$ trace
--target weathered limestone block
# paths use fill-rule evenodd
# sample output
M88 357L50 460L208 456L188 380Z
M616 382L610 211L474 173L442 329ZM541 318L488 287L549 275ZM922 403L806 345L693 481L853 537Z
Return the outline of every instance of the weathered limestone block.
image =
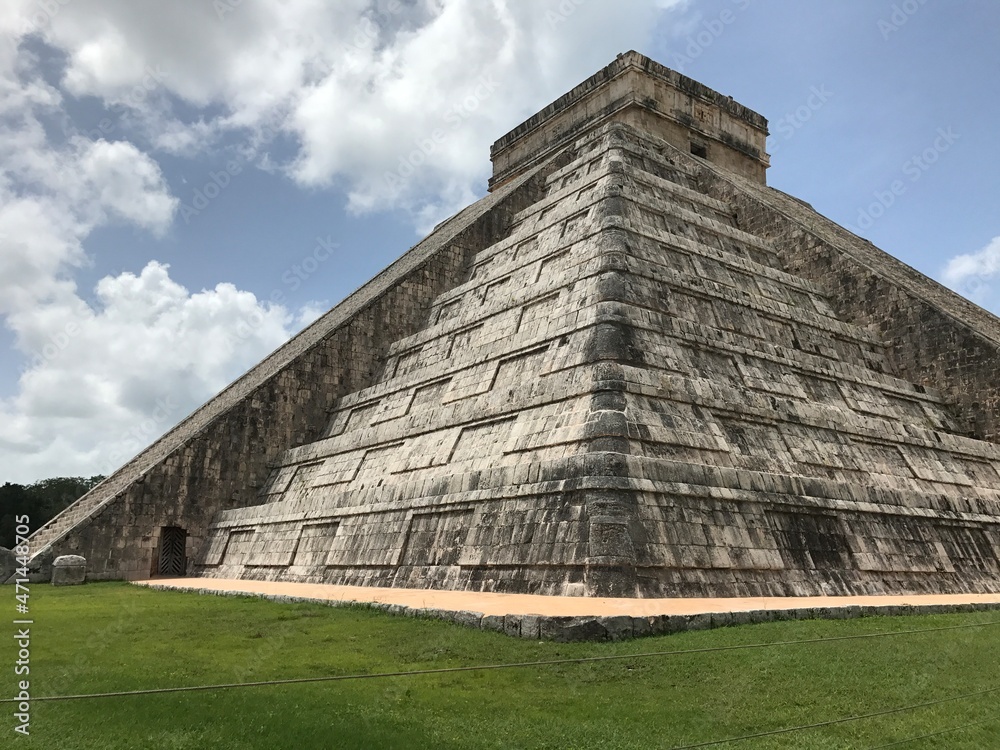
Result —
M56 586L71 585L78 585L85 582L87 565L85 558L77 555L63 555L54 560L52 568L52 585Z
M559 642L594 641L599 640L617 640L621 638L610 635L607 620L618 620L614 625L615 633L619 633L623 637L631 637L633 630L632 624L623 622L633 618L609 618L590 616L556 616L542 618L540 624L539 637L544 640L553 640ZM629 635L623 635L627 629Z
M483 616L482 612L466 611L455 611L448 613L444 619L446 619L460 625L477 629L481 627Z
M504 628L503 632L507 635L514 637L520 637L521 633L521 615L506 615L504 618Z
M480 625L481 629L500 632L504 632L504 625L505 617L502 615L487 615L481 618Z
M521 620L519 636L523 639L539 640L540 636L541 623L544 617L539 615L529 615L521 615Z
M613 641L631 639L634 635L634 626L633 622L634 618L630 616L609 616L599 618L599 623L604 627L607 639Z

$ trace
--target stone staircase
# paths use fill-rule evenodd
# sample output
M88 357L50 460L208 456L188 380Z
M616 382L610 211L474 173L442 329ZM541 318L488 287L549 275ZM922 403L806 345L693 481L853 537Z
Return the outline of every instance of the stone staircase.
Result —
M377 383L338 400L321 441L289 450L264 488L263 504L219 514L200 573L206 575L320 582L577 593L756 595L867 591L880 580L894 590L933 588L929 573L952 575L951 587L984 587L983 578L959 578L972 565L992 572L986 516L1000 513L1000 447L964 436L943 393L894 375L885 345L872 330L844 321L820 286L788 270L776 242L743 226L735 203L710 196L702 189L699 161L623 128L609 127L577 142L564 166L549 174L542 199L514 216L511 236L477 253L466 281L437 296L421 330L390 345ZM635 569L635 583L594 584L594 570L606 565ZM622 463L613 474L572 478L599 455ZM590 540L631 528L632 541L609 541L601 553ZM569 489L581 481L595 488L595 497ZM514 566L519 576L505 580L501 571Z
M75 527L109 500L102 486L107 480L93 488L81 498L51 519L30 537L30 550L32 556L43 552L51 544Z

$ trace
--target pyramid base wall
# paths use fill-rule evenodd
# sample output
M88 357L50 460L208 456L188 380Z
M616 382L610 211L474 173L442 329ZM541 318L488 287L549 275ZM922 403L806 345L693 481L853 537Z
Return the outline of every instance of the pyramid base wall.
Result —
M202 577L388 587L425 588L561 595L587 595L590 519L587 492L559 490L566 481L552 480L525 486L507 485L389 503L378 509L361 508L278 510L282 502L227 513L212 526L207 552L193 573ZM536 472L553 469L533 464ZM462 475L451 479L461 486Z
M640 515L649 538L637 547L636 588L641 597L761 597L987 593L1000 592L1000 567L996 558L1000 545L1000 524L979 520L946 518L932 513L841 510L834 503L814 502L797 506L766 499L734 501L698 495L682 496L653 492L644 496Z
M534 469L549 480L531 485L488 487L385 505L381 508L280 509L280 503L228 512L212 526L208 552L194 572L201 577L557 595L647 598L1000 593L1000 522L993 516L905 504L913 499L902 493L864 497L864 489L809 478L755 473L611 454L592 454ZM599 476L582 474L597 464L609 471ZM719 486L703 484L714 477Z

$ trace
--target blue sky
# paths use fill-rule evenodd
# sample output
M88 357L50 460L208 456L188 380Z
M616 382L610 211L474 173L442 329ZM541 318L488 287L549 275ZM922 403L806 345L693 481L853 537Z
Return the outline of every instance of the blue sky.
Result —
M434 224L485 193L491 142L629 48L637 50L755 108L771 121L769 182L995 312L1000 311L1000 213L997 209L1000 3L989 0L840 0L376 0L212 0L6 0L0 12L0 413L0 482L109 472L419 240Z

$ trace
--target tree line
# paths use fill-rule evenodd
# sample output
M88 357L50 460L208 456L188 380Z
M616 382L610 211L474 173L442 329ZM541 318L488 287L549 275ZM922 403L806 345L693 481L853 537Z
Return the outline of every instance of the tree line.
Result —
M27 515L29 519L29 528L33 532L43 525L105 478L98 475L87 478L83 477L63 477L46 479L27 485L6 482L0 488L0 547L11 548L15 545L15 520L18 516Z

